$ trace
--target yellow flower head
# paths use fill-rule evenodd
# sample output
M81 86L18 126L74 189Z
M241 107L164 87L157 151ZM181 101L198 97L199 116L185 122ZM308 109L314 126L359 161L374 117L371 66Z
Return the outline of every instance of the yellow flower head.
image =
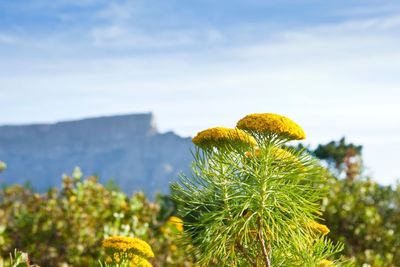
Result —
M133 256L132 261L131 259L131 264L129 264L133 267L152 267L152 264L148 261L145 259L138 256Z
M109 256L108 256L105 261L107 264L111 264L112 262L112 258Z
M319 233L323 235L327 235L330 231L328 227L326 225L320 224L314 221L313 221L309 223L308 222L308 227L309 227L314 231Z
M319 263L319 267L326 267L330 266L328 267L333 267L334 265L332 261L325 259L321 260Z
M69 197L69 202L72 203L76 202L77 198L77 197L73 195Z
M276 134L290 140L300 140L305 139L305 132L300 126L290 119L286 117L277 114L267 113L260 113L258 114L251 114L246 116L240 120L237 124L237 128L241 129L255 132L263 134Z
M174 226L179 232L182 232L183 230L183 221L179 218L175 216L170 216L167 222L167 223Z
M169 249L171 252L175 252L177 250L177 246L175 244L171 244L169 247Z
M115 252L122 252L126 254L130 254L129 253L142 256L145 257L150 258L154 257L154 254L149 244L142 240L137 238L118 236L113 236L103 240L102 245L105 249L108 249Z
M194 144L201 148L206 148L219 147L230 144L241 144L245 145L254 146L257 144L254 138L243 131L238 129L227 128L221 127L213 127L215 128L210 128L200 132L195 136L192 140Z

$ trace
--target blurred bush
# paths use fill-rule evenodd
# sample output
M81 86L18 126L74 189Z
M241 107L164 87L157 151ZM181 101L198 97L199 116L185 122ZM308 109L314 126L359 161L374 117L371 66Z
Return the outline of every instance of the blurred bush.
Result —
M398 183L394 186L382 186L363 174L362 146L355 145L343 139L319 145L312 153L323 161L331 172L332 176L329 180L329 193L322 203L326 223L331 230L330 237L335 241L342 241L345 245L345 254L355 260L357 266L370 267L388 267L400 266L400 184Z
M76 169L72 177L64 175L61 190L51 189L46 194L39 194L24 186L16 185L3 188L0 192L0 256L5 259L15 248L28 253L32 263L42 266L98 266L98 259L104 258L103 252L101 248L101 240L108 236L115 235L138 237L149 242L157 258L152 262L153 266L191 266L190 256L184 254L184 249L177 249L179 242L179 232L174 224L170 223L168 219L173 215L174 210L173 203L166 197L158 196L154 202L150 202L143 193L137 193L130 197L118 190L113 186L106 187L98 183L96 176L82 179L80 170Z
M381 186L370 179L353 181L346 179L339 180L333 177L330 181L330 192L328 197L324 199L322 206L326 223L329 227L331 231L330 237L334 240L344 242L346 255L355 259L356 266L369 267L367 266L379 267L400 266L400 185L398 184L393 188L389 186Z

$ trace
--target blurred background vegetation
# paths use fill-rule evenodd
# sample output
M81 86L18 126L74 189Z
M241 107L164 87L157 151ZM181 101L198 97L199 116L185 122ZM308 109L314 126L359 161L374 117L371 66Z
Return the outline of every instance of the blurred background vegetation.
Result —
M35 193L29 186L16 185L4 186L0 191L0 258L8 258L15 248L28 253L32 263L42 266L98 266L98 259L104 257L100 244L102 239L111 235L135 236L147 241L151 246L156 256L152 261L153 266L192 266L196 259L186 253L187 249L179 244L181 227L172 219L176 211L174 203L168 196L158 195L152 202L142 193L138 192L131 196L125 195L113 182L106 185L99 184L97 176L83 177L80 169L76 168L71 176L63 176L61 189L50 189L44 194ZM400 266L400 189L400 183L393 186L382 186L363 174L362 147L348 142L343 138L338 141L320 145L316 149L306 148L313 154L329 169L329 178L330 190L328 196L321 203L326 223L331 230L329 236L335 241L342 241L345 245L345 255L354 260L357 266ZM6 164L0 164L1 170L5 171Z

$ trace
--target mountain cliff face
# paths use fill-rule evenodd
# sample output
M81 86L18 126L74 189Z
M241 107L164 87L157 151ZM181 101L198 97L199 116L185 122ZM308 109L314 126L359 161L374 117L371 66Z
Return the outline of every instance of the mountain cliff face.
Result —
M176 180L179 172L188 172L191 160L190 150L192 147L190 138L183 138L171 132L165 133L158 133L154 123L153 114L138 114L95 118L51 124L40 124L17 126L0 126L0 160L7 162L7 170L0 174L0 183L22 183L29 181L36 190L45 190L51 186L58 186L60 182L60 176L64 173L70 173L75 166L79 166L86 175L96 174L100 176L100 181L105 182L112 178L126 193L141 190L152 196L157 191L167 193L169 183Z

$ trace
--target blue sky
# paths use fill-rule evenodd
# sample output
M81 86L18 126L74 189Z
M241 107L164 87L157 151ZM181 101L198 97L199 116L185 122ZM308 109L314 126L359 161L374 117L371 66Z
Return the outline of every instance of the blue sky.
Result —
M400 178L398 154L400 148L400 1L362 1L272 0L223 1L199 0L186 1L36 0L0 0L0 124L12 124L46 122L95 116L153 111L161 131L173 130L182 135L192 135L205 128L218 125L231 126L245 114L257 112L274 112L288 116L301 124L308 134L307 142L313 145L346 136L349 141L364 145L366 171L382 183L389 184Z

